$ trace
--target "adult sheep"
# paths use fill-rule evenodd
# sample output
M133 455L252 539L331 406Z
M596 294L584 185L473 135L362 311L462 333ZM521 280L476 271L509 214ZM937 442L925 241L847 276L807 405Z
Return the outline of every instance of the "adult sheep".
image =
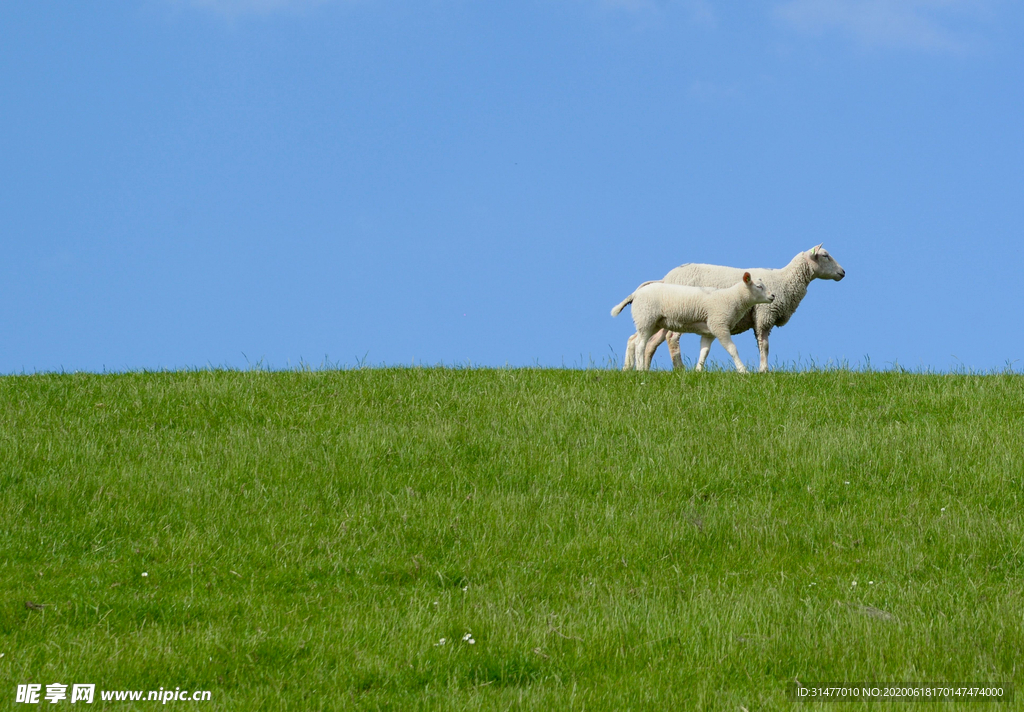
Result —
M808 286L814 279L842 280L846 272L820 244L810 250L799 253L782 269L757 268L743 269L717 265L697 264L685 264L670 271L661 282L700 287L725 288L735 284L748 270L754 279L761 279L777 297L771 304L756 304L730 331L733 335L754 329L760 352L760 372L768 369L769 335L773 327L786 325L806 294ZM674 369L684 369L679 348L679 334L662 329L651 337L646 347L645 360L648 367L658 346L667 339ZM627 345L624 370L633 369L635 334ZM703 348L697 365L702 367L707 354Z

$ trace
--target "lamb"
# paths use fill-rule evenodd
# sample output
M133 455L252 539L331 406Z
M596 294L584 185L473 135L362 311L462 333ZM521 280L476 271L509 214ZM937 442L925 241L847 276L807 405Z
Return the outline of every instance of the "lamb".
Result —
M719 288L727 287L735 283L746 270L755 278L762 279L766 286L779 297L772 303L757 304L732 327L731 333L735 335L753 328L759 345L761 373L767 371L769 348L768 336L773 328L787 323L805 295L810 282L816 279L842 280L846 272L820 244L810 250L797 254L786 267L779 269L756 268L747 270L723 266L702 264L685 264L670 271L661 282L672 284ZM667 338L674 369L684 369L679 348L679 334L660 330L649 340L644 358L648 368L657 347ZM627 345L624 370L633 368L635 335ZM707 353L703 346L696 369L702 369Z
M654 282L646 282L611 310L611 315L616 317L627 304L632 303L632 317L637 330L634 335L635 363L638 370L648 370L650 364L644 357L647 343L653 334L663 329L701 334L701 360L697 370L702 370L704 360L714 338L718 339L733 358L737 371L742 373L746 371L730 335L731 328L757 303L771 303L776 298L766 287L762 280L754 281L750 272L744 272L740 281L726 289L715 289Z

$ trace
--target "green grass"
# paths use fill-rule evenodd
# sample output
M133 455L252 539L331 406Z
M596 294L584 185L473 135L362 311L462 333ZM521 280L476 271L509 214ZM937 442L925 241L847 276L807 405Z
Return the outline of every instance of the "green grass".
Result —
M1024 489L1024 377L833 371L758 375L413 368L336 371L64 374L0 377L0 694L13 702L17 683L95 683L99 689L208 688L212 702L170 704L208 709L790 709L789 683L988 683L1021 687L1024 643ZM1015 705L955 702L798 704L799 709L1013 709Z

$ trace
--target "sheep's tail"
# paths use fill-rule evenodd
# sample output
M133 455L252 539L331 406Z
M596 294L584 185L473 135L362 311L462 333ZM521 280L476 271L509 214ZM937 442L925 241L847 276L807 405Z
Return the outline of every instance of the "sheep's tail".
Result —
M636 292L632 293L621 302L611 309L611 316L614 317L618 315L626 306L632 302L634 298L635 293Z
M636 293L645 286L655 283L661 283L665 280L652 280L643 283L632 293L625 299L614 307L611 309L611 316L614 317L618 315L626 306L632 302Z

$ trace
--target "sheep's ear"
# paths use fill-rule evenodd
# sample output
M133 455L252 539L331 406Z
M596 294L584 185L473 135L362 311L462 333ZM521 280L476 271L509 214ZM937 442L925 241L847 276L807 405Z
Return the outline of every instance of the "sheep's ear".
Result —
M743 281L748 284L751 282L751 276L749 272L745 272L743 276Z
M821 248L823 243L819 243L818 245L814 247L811 251L811 256L813 257L817 257L818 250Z

